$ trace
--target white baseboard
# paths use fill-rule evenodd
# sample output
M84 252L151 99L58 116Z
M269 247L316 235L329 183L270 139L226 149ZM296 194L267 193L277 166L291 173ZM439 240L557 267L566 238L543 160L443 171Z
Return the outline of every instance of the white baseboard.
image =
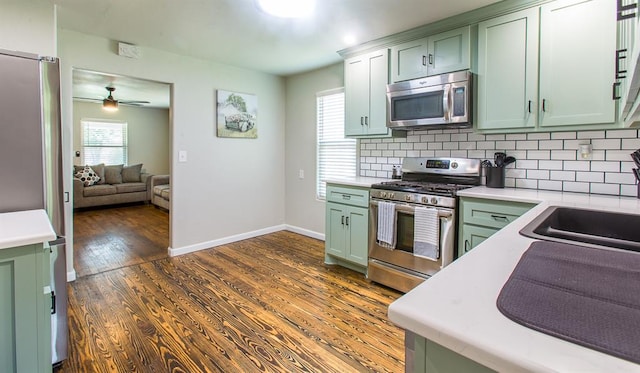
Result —
M72 271L67 271L67 282L71 282L75 281L77 277L76 276L76 272L74 268Z
M219 239L182 247L176 248L169 248L168 251L170 257L181 255L206 249L226 244L251 238L257 237L263 235L288 229L285 224L240 234Z
M290 225L286 225L286 230L306 236L320 240L324 241L325 239L325 234L320 233L309 230L302 228Z

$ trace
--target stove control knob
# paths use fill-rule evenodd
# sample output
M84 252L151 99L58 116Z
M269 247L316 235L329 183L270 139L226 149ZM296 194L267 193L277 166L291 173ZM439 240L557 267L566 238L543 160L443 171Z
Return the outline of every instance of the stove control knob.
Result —
M389 199L390 198L394 198L395 197L395 193L391 192L388 194Z
M454 169L456 169L458 167L458 163L456 162L452 162L451 164L451 168Z
M380 192L380 197L385 198L386 198L387 194L386 192Z
M437 204L438 201L436 197L431 197L431 201L430 199L431 204L435 204L433 205Z
M410 202L411 202L413 198L412 197L414 196L410 195L406 195L405 197L405 201Z
M428 197L422 197L421 201L423 202L421 203L426 203L424 204L428 203Z

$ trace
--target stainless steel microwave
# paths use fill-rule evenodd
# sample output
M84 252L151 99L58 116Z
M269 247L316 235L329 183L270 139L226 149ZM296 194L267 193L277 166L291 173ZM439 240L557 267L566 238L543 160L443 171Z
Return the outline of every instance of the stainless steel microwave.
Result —
M472 86L473 74L467 70L396 83L387 85L387 112L388 118L387 127L394 129L409 129L454 127L459 128L470 127L472 123Z

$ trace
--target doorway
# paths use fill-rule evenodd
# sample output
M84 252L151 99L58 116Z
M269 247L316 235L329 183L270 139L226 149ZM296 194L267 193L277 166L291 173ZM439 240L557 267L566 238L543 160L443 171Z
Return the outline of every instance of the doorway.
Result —
M73 262L77 277L85 276L167 257L170 240L170 209L150 204L153 194L153 182L161 178L168 180L170 176L171 124L170 110L171 84L88 70L73 69L73 155L74 174L87 166L96 168L95 174L102 179L93 185L87 185L74 180L73 245ZM132 168L136 172L133 180L114 178L113 171L130 174Z

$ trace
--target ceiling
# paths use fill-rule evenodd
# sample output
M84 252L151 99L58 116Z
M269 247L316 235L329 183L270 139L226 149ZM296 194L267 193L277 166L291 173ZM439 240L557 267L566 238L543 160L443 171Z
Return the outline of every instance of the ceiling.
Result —
M73 74L73 95L74 99L78 97L97 99L105 99L108 95L107 86L117 88L113 93L114 99L122 101L149 101L150 103L141 106L156 108L170 108L170 84L134 78L84 70L74 69ZM97 101L82 100L80 101L95 102Z
M256 5L256 0L137 0L133 1L115 0L52 0L57 6L58 27L137 45L143 51L147 47L278 75L287 76L326 66L341 61L337 51L351 46L344 40L348 34L359 44L423 25L493 3L497 0L318 0L314 14L308 18L295 20L273 17L262 12ZM105 83L112 82L117 89L113 97L131 100L154 100L141 91L130 98L123 85L121 90L114 82L124 83L124 77L83 77L83 85L94 79L96 84L91 90L74 92L74 96L106 96Z

